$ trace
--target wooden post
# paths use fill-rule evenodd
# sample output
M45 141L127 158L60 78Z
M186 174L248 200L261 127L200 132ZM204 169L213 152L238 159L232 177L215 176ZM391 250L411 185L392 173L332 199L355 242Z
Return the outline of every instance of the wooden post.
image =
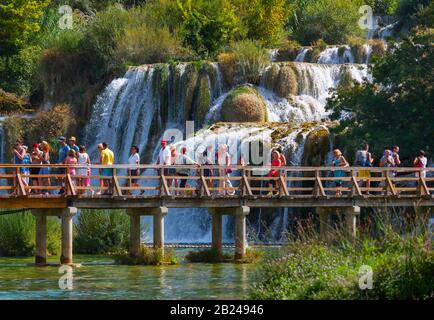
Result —
M246 206L242 206L235 209L235 259L238 260L245 258L247 243L246 236L246 216L250 213L250 208Z
M43 211L44 210L33 210L33 213L36 219L36 232L35 237L36 235L35 248L35 265L46 265L46 224L47 218Z
M61 255L60 260L61 264L73 264L73 227L72 220L73 216L77 213L77 208L73 207L69 207L65 209L63 209L62 218L61 229L62 233L61 240Z

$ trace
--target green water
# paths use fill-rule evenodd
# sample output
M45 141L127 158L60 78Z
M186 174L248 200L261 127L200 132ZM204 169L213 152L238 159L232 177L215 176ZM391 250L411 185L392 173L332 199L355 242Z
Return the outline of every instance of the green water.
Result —
M0 258L0 299L143 299L241 299L246 298L250 284L249 278L253 275L255 269L254 265L224 263L220 264L190 263L183 261L179 265L171 266L128 266L114 265L112 257L89 255L75 255L74 261L83 265L73 270L73 290L59 288L59 279L62 275L56 266L41 267L29 266L28 264L33 262L33 258ZM180 249L175 253L182 258L188 250ZM58 257L51 257L48 262L58 262Z

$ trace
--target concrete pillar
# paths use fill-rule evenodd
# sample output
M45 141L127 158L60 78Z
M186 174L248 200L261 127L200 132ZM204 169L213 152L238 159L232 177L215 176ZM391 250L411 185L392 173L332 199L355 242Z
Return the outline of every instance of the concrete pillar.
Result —
M235 259L237 260L245 258L247 243L246 236L246 216L250 213L250 208L246 206L242 206L235 209Z
M61 215L62 219L61 226L61 233L62 231L61 240L61 255L60 260L61 264L73 264L73 225L72 220L73 216L77 213L77 208L73 207L69 207L64 209Z
M35 251L35 264L42 265L46 264L46 230L47 218L45 214L40 210L35 210L34 213L36 220L36 237L35 242L36 246Z
M140 251L141 237L140 230L141 232L140 219L140 215L138 214L130 214L130 254L134 256L138 255Z
M330 216L329 212L327 208L321 207L317 207L316 210L317 215L318 213L320 224L320 240L323 241L327 242L329 239L330 220Z
M164 247L164 217L167 212L167 207L165 213L164 210L154 213L153 216L153 244L154 248L159 249L165 248Z
M220 257L222 254L222 216L220 213L214 212L215 213L211 213L212 219L212 249L215 250L218 254Z
M360 213L360 207L356 206L351 206L353 207L347 207L343 210L345 215L346 229L347 235L349 239L353 241L356 239L357 231L357 217Z

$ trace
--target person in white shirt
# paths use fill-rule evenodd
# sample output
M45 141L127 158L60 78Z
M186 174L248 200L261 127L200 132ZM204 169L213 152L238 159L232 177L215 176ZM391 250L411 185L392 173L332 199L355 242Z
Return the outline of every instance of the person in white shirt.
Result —
M166 166L170 166L172 162L171 153L170 147L167 146L167 141L165 140L161 140L161 149L158 156L156 164ZM169 175L169 171L168 168L163 168L163 172L165 176ZM158 174L160 175L161 174L160 170L158 170Z
M140 175L140 170L138 166L139 166L140 163L139 148L135 145L131 147L131 154L128 160L128 164L131 165L128 169L129 175L131 177L136 177ZM130 178L129 181L129 187L139 187L138 180L139 179ZM131 190L130 189L127 193L127 194L131 194Z
M176 175L184 178L178 180L180 180L179 186L182 193L183 192L186 185L186 183L188 179L190 169L184 166L190 165L194 165L201 166L197 162L190 158L187 154L187 149L188 148L184 147L182 149L182 153L178 155L174 164L183 166L182 168L176 169Z

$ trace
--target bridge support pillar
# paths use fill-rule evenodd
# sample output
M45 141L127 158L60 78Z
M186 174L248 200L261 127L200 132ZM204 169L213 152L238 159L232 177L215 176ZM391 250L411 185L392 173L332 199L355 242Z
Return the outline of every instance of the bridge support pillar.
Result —
M60 260L61 264L73 264L73 225L72 220L73 216L77 213L77 208L73 207L69 207L65 209L64 208L61 217L62 220L61 225L61 255Z
M212 210L215 208L209 208L208 210L212 218L212 249L216 251L220 257L222 254L222 214L221 214L216 210Z
M351 206L353 207L348 207L343 210L345 215L346 229L347 235L349 239L354 241L356 239L357 233L357 216L360 215L360 207L356 206Z
M140 233L141 229L140 220L140 215L136 214L130 214L130 254L134 256L138 256L140 249L140 238L141 234Z
M154 248L159 249L163 249L164 247L164 218L168 211L169 210L165 207L161 207L157 208L153 208L153 214L152 212L153 218L153 244Z
M330 224L330 218L329 209L327 208L321 207L317 207L316 210L317 215L318 213L320 224L320 238L321 240L326 242L329 240Z
M246 254L247 241L246 238L246 217L250 212L250 207L242 206L235 209L235 259L237 260L244 259Z
M33 210L33 213L36 219L36 228L35 237L36 235L35 244L35 265L46 265L46 232L47 218L43 211L44 210L38 210Z

